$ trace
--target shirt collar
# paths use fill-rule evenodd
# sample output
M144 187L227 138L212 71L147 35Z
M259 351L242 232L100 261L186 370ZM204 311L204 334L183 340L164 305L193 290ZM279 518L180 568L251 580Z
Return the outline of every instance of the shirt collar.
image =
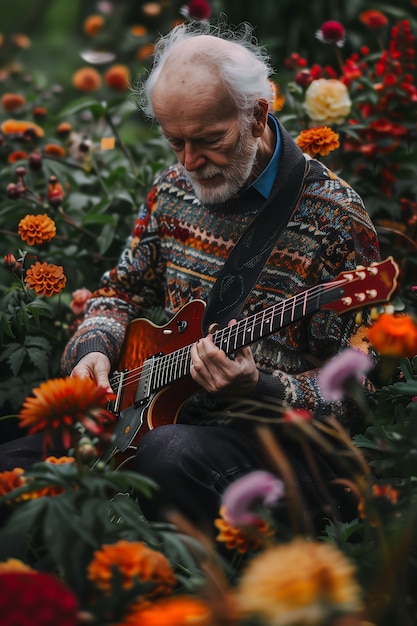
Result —
M251 184L239 193L244 193L252 189L256 191L266 199L267 199L270 193L279 168L280 150L281 140L277 120L272 114L268 114L268 125L273 131L276 137L276 141L275 148L270 160L267 165L261 173Z

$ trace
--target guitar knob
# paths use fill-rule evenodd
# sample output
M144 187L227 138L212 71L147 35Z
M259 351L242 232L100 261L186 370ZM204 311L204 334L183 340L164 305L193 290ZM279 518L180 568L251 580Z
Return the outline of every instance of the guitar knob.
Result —
M370 298L376 298L377 294L377 290L373 289L369 290L367 290L366 293Z
M342 298L342 303L346 306L350 306L352 302L352 298L348 296Z
M369 274L373 275L374 276L378 274L378 268L374 266L370 266L368 269Z
M361 292L357 293L356 292L355 296L358 302L363 302L366 298L365 294Z

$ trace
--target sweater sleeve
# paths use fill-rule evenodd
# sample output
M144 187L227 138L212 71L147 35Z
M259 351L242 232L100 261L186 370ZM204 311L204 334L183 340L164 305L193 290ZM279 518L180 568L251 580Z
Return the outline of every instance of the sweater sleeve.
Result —
M156 202L156 185L148 195L146 200L140 209L131 234L119 258L117 265L102 276L99 286L90 299L83 319L65 347L61 362L61 371L68 375L80 359L92 351L102 352L108 356L113 366L117 364L128 324L135 317L146 316L146 312L152 307L164 305L163 283L164 268L160 258L159 242L152 212Z

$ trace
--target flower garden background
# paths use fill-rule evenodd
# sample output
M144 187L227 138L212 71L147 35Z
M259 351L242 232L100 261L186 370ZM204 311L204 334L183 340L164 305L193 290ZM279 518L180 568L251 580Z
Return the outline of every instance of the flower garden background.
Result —
M0 40L0 237L3 263L0 269L0 437L2 441L30 432L60 432L72 449L71 457L50 457L29 472L18 469L0 475L0 613L3 626L61 624L205 626L417 625L417 359L417 78L416 65L417 1L367 3L361 0L312 3L306 7L301 0L262 3L195 0L190 2L78 1L14 1L3 19ZM329 523L319 537L294 524L284 542L278 540L268 513L268 504L290 496L291 476L281 483L261 474L227 493L217 521L218 537L214 545L185 519L175 519L172 526L148 524L129 493L139 489L151 497L154 486L127 470L94 463L108 415L105 395L90 382L59 378L59 362L62 351L103 271L111 266L130 231L133 218L156 172L172 161L172 155L160 136L141 116L134 93L137 81L150 64L155 37L183 19L217 17L223 12L234 25L247 20L256 26L257 36L272 52L275 68L276 113L304 151L330 165L359 191L379 231L383 257L392 255L401 268L398 292L388 307L378 309L370 341L382 356L376 379L375 407L366 405L360 396L360 426L351 441L334 422L318 426L301 413L276 407L278 421L309 450L312 445L337 452L352 478L346 486L355 496L357 514L349 523ZM346 354L343 363L332 363L323 374L323 388L341 393L358 393L356 377L369 366ZM286 463L263 425L258 432L281 471ZM157 309L151 317L158 324L164 317ZM220 545L231 558L219 558Z

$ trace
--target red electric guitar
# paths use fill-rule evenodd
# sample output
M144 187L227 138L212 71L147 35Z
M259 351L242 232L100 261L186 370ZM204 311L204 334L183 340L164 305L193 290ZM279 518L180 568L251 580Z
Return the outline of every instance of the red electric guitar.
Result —
M100 459L106 461L118 454L134 451L140 438L149 430L161 425L176 423L183 402L200 388L190 377L190 351L192 346L201 336L201 325L205 304L202 300L194 300L187 304L164 326L158 326L143 318L133 320L129 327L119 364L119 371L115 372L110 382L117 397L111 409L118 417L113 432L112 444ZM332 281L316 286L243 319L232 326L216 331L213 335L214 343L228 354L253 343L321 309L330 309L341 313L389 301L397 288L400 269L391 256L384 261L367 267L341 273Z

